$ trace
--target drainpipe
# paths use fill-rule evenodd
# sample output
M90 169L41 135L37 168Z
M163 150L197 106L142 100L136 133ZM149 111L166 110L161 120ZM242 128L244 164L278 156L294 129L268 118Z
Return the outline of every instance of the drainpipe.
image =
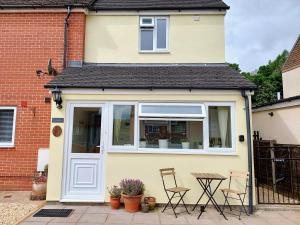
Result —
M67 15L64 20L64 44L63 61L63 68L65 69L67 65L67 40L68 34L67 36L68 30L68 20L71 14L71 8L72 7L68 6L67 11Z
M242 90L241 95L244 97L245 101L246 118L247 134L247 138L248 156L248 164L249 178L250 176L249 183L249 187L248 185L249 191L248 190L249 195L249 214L253 214L253 171L252 150L252 146L251 139L252 141L251 134L251 125L250 116L249 95L248 93L247 95L245 90Z

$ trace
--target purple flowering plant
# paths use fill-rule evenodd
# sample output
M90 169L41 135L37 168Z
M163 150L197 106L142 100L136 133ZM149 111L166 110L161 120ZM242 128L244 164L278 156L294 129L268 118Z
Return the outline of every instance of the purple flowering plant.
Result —
M121 179L120 186L122 190L122 193L129 196L135 196L140 195L144 193L144 185L142 181L138 179L123 179L122 181Z

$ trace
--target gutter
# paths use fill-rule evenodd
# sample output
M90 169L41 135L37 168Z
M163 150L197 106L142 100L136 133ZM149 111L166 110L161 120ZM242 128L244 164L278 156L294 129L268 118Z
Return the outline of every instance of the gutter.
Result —
M67 43L68 45L67 41L68 35L67 36L68 32L68 20L71 14L71 8L72 7L68 6L67 11L67 15L64 20L64 42L63 59L63 69L65 69L67 64Z
M252 146L251 139L252 141L251 134L251 125L250 116L249 95L248 93L247 95L245 90L242 90L241 93L245 100L246 119L247 133L247 138L248 156L248 170L250 179L249 180L248 190L249 196L249 214L253 214L253 160Z

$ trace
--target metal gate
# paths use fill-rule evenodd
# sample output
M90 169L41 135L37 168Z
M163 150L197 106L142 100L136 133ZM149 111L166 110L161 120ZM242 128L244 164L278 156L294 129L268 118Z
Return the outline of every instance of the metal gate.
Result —
M258 203L265 204L300 204L300 146L294 145L283 145L277 144L273 141L254 140L254 160L257 194Z

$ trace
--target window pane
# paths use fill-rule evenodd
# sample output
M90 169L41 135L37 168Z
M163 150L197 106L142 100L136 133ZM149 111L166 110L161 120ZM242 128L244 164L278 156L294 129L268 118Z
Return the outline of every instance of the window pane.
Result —
M191 106L173 105L142 105L141 109L141 113L154 114L165 114L163 115L170 114L176 114L180 115L181 114L188 114L192 115L190 116L203 114L201 106Z
M166 43L167 27L167 20L165 19L157 19L157 48L160 49L166 49Z
M142 24L152 24L153 23L153 19L151 18L142 18Z
M73 122L72 145L72 153L100 153L101 124L101 108L85 107L75 107L74 110Z
M153 50L153 31L152 29L149 29L145 30L141 30L141 50Z
M14 114L14 110L12 109L9 109L5 110L0 110L0 142L7 143L8 143L12 142L13 128Z
M135 113L134 106L132 105L114 105L113 108L113 145L119 145L130 146L134 145L134 121Z
M231 116L230 107L228 106L209 106L209 145L210 147L219 148L230 148L232 147L231 138Z
M152 148L185 149L203 149L203 121L178 121L174 120L170 121L156 120L140 120L140 137L139 148Z

